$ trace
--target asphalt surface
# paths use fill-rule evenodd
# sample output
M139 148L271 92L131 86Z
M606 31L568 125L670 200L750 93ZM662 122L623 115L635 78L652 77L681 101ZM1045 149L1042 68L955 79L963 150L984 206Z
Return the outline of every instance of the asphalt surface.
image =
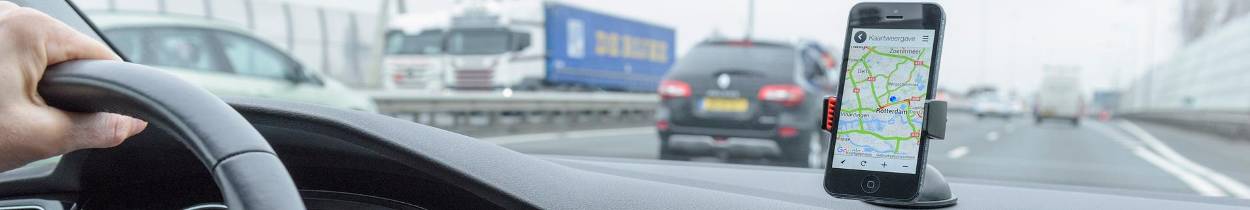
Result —
M1089 119L1076 126L1066 121L1047 121L1035 125L1032 118L1022 117L1008 120L995 118L979 119L967 114L953 114L949 120L948 140L932 141L929 153L929 164L936 166L948 177L1001 181L1069 185L1090 187L1234 197L1250 199L1250 191L1244 183L1250 183L1250 141L1231 140L1218 136L1154 124L1115 119L1104 121ZM658 156L658 141L653 127L638 127L489 137L483 139L523 153L654 159ZM757 160L744 160L729 159L732 164L775 164L765 157ZM701 157L692 161L727 162L723 157Z

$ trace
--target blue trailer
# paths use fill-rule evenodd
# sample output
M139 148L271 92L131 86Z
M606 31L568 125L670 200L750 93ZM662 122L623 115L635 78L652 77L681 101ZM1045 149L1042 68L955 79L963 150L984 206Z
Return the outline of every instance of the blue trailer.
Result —
M565 4L549 2L544 4L544 16L546 63L544 82L548 85L563 86L569 85L582 86L606 90L640 92L651 92L655 91L661 78L671 67L676 59L675 50L675 31L671 28L575 7Z

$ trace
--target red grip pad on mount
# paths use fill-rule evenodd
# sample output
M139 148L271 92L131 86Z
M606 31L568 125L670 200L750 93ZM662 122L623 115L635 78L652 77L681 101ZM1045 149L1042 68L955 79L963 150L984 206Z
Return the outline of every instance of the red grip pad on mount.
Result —
M835 96L829 96L824 99L824 110L823 125L820 126L826 131L833 132L833 122L836 118L837 110L837 100Z

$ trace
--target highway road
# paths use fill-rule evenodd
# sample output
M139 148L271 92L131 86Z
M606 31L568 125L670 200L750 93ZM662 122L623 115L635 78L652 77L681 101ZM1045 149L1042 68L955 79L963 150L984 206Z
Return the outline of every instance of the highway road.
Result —
M1250 199L1250 190L1245 184L1250 182L1250 142L1231 140L1222 137L1159 125L1118 119L1107 121L1085 120L1079 127L1061 121L1047 122L1036 126L1030 118L979 120L967 114L951 115L947 140L934 141L929 151L929 163L937 167L948 177L998 181L1053 184L1234 197ZM637 127L489 137L483 139L523 153L653 159L657 158L658 141L653 127ZM734 161L735 164L771 164L767 159ZM722 162L726 160L714 157L702 157L692 161Z

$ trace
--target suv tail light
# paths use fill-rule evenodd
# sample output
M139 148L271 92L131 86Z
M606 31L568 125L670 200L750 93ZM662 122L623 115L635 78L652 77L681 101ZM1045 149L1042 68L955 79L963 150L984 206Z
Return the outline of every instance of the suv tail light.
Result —
M758 97L760 100L780 103L785 106L790 107L796 106L802 102L804 98L804 92L799 86L790 84L785 84L781 85L766 85L759 89Z
M659 95L664 99L673 98L680 98L689 97L691 94L691 90L688 83L682 81L676 80L662 80L657 90Z
M778 129L778 135L783 138L788 138L797 136L799 133L797 128L791 127L781 127L779 128Z

